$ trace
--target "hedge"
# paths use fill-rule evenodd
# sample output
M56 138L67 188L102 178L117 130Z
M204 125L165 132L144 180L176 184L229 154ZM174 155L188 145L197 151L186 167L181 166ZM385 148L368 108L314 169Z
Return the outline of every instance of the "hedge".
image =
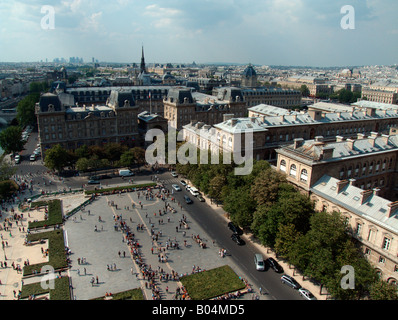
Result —
M228 265L226 265L221 267L196 273L186 276L181 277L180 280L183 285L186 289L189 295L192 300L206 300L220 296L227 293L238 291L246 288L245 284Z
M48 218L45 220L33 222L29 222L28 227L30 229L41 228L47 226L61 225L63 222L62 205L61 200L55 199L56 200L44 201L40 201L32 203L31 207L38 207L47 204L48 208Z

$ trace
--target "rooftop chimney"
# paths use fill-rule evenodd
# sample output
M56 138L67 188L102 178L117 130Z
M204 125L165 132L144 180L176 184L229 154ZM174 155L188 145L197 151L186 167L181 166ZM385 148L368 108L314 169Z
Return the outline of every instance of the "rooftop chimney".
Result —
M349 184L349 181L347 180L340 180L342 181L337 181L336 186L337 188L336 191L338 195L342 190L344 188Z
M353 150L355 140L351 139L347 139L346 141L347 143L347 147L348 145L349 149Z
M333 158L333 155L334 147L322 147L321 151L320 160L325 160Z
M371 190L365 190L361 192L361 204L364 204L367 200L373 193L373 191Z
M336 136L336 142L340 142L344 141L344 137L340 136Z
M387 217L390 218L394 213L398 207L398 201L394 202L392 202L387 205L389 207Z
M379 188L374 188L373 191L373 195L375 196L379 196L380 190Z
M302 138L298 138L294 139L294 149L296 149L302 146L304 142L304 139Z
M309 109L308 112L309 116L314 120L321 120L322 116L322 112L317 110Z

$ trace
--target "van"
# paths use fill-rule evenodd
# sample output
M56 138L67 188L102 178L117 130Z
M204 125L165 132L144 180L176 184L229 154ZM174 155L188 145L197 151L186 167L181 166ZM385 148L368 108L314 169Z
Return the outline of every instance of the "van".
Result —
M134 174L133 172L127 169L123 169L119 170L119 176L124 177L133 176Z
M260 271L264 271L265 269L265 265L263 257L261 254L255 254L254 259L255 264L256 268L256 270Z
M190 187L190 191L189 189L190 193L194 196L198 196L199 195L199 191L198 189L194 187Z

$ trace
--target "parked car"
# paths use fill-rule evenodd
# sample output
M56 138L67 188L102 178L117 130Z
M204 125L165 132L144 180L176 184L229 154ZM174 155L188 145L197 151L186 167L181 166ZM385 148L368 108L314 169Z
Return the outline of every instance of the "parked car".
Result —
M100 184L100 181L96 179L90 179L90 181L89 179L87 183L90 184Z
M171 175L174 177L178 177L178 174L177 173L173 171L172 173L171 171Z
M127 177L135 175L133 174L135 173L127 169L122 169L120 170L119 171L119 176L123 177Z
M236 226L231 222L229 222L228 225L229 229L235 234L242 235L243 233L243 232L240 228Z
M266 262L270 268L272 268L275 272L280 273L282 273L284 271L283 269L276 260L271 257L267 259Z
M308 300L317 300L317 298L308 290L304 288L301 288L298 290L301 296Z
M281 277L281 282L288 285L297 290L301 288L301 285L293 278L292 277L285 274Z
M244 245L245 243L240 237L240 236L234 233L234 234L231 235L231 239L236 243L239 245Z
M35 161L36 159L36 155L34 154L33 153L30 157L30 161Z
M205 199L199 194L197 197L200 202L205 202Z
M21 159L20 155L16 155L15 158L15 163L18 164L20 163Z
M191 204L194 202L186 195L184 195L184 199L187 204Z
M173 189L177 191L181 191L182 189L176 184L172 184Z
M265 269L265 265L263 257L261 254L255 254L254 259L256 270L260 271L264 271Z
M187 185L186 181L182 180L180 181L181 185L185 186L183 187L187 186Z

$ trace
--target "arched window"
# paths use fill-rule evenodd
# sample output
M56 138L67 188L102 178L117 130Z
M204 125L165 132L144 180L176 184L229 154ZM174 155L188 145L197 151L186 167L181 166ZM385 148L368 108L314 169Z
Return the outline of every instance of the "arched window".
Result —
M280 165L280 171L286 172L286 161L285 160L281 160Z
M307 182L308 178L308 173L306 169L302 169L301 172L300 177L300 181L305 182Z
M290 175L296 177L297 169L295 164L292 164L290 167Z

